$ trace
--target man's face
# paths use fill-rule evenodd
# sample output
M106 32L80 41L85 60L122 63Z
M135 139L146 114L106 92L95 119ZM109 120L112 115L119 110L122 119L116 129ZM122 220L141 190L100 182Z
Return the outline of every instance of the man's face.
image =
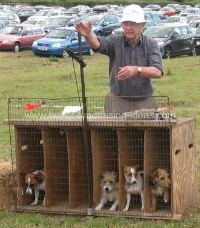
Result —
M122 27L124 31L125 36L129 39L135 39L139 37L144 27L144 23L137 23L129 21L126 21L122 23Z

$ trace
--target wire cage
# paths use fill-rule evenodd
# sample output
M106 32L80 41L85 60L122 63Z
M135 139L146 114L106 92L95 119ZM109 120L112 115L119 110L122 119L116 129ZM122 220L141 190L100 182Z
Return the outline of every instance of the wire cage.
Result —
M10 128L12 154L15 159L17 174L17 195L16 210L63 214L94 215L98 216L115 215L155 218L181 218L183 214L197 203L195 152L195 123L192 118L184 119L176 119L175 114L170 112L169 97L153 97L156 102L156 107L143 107L138 110L128 109L123 112L106 112L106 105L103 97L91 97L86 99L87 103L86 113L83 113L83 104L81 99L77 97L60 99L40 98L9 98L8 103L8 118L6 122ZM35 202L37 190L34 186L39 183L39 200ZM44 178L34 177L40 170ZM183 174L182 168L187 171L190 175ZM27 190L28 186L33 190L32 194ZM191 161L189 166L186 160L186 156ZM118 101L113 100L116 105Z

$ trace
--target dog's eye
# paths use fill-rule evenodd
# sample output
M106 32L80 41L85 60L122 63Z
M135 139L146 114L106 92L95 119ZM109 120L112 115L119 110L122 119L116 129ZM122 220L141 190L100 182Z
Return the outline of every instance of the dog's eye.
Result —
M110 184L113 184L114 182L115 181L110 181Z
M159 179L163 180L166 178L162 177Z

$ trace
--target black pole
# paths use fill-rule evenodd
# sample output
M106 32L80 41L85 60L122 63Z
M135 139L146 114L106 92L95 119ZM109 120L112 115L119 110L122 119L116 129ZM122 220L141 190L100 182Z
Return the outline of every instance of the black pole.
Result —
M93 189L92 180L92 160L90 144L89 135L89 127L87 117L87 100L85 94L85 87L84 74L84 70L83 70L86 65L82 58L82 53L81 36L79 32L78 35L79 53L79 57L68 48L65 48L65 49L69 56L76 60L79 63L80 67L81 86L82 92L82 101L83 109L82 113L83 119L83 131L84 143L84 147L86 155L86 159L87 177L87 187L88 199L88 203L87 214L89 215L93 215L93 200L92 193Z
M81 64L80 65L80 73L81 81L82 95L83 113L83 131L84 141L84 145L86 156L87 174L87 179L88 205L87 214L89 215L93 215L93 200L92 193L93 189L92 180L92 166L91 162L92 162L91 152L89 136L89 129L87 117L87 101L85 93L85 88L84 71L83 69L85 65ZM78 33L78 37L79 49L80 58L82 59L82 52L81 37L80 33Z

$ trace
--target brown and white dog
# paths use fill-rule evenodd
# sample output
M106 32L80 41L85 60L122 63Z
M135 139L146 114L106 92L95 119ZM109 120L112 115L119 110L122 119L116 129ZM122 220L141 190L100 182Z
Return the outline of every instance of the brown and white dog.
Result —
M143 179L143 171L140 170L140 165L136 165L134 166L124 166L123 171L124 169L124 175L126 182L125 181L126 197L126 205L124 209L122 210L125 211L125 212L129 210L130 203L132 194L140 194L142 206L141 209L142 211L144 208L144 197L143 184L144 186Z
M119 189L119 185L117 181L117 176L115 172L111 171L107 171L103 173L101 177L101 190L102 190L101 194L101 198L100 203L96 206L95 210L100 210L104 207L106 203L111 202L113 202L112 206L110 207L109 211L115 211L118 206L119 201L118 198Z
M25 182L27 185L26 194L31 195L35 194L34 195L34 201L30 204L33 206L37 205L38 203L40 191L45 191L45 176L44 171L40 170L36 170L38 171L31 172L26 174L25 181ZM45 198L44 196L43 203L43 207L45 203Z
M157 203L157 197L159 196L163 197L163 199L164 203L168 203L170 200L170 189L171 183L170 176L169 172L165 169L161 168L155 169L157 170L152 171L150 175L152 184L153 185L151 188L151 201L150 212L152 212L156 211Z

